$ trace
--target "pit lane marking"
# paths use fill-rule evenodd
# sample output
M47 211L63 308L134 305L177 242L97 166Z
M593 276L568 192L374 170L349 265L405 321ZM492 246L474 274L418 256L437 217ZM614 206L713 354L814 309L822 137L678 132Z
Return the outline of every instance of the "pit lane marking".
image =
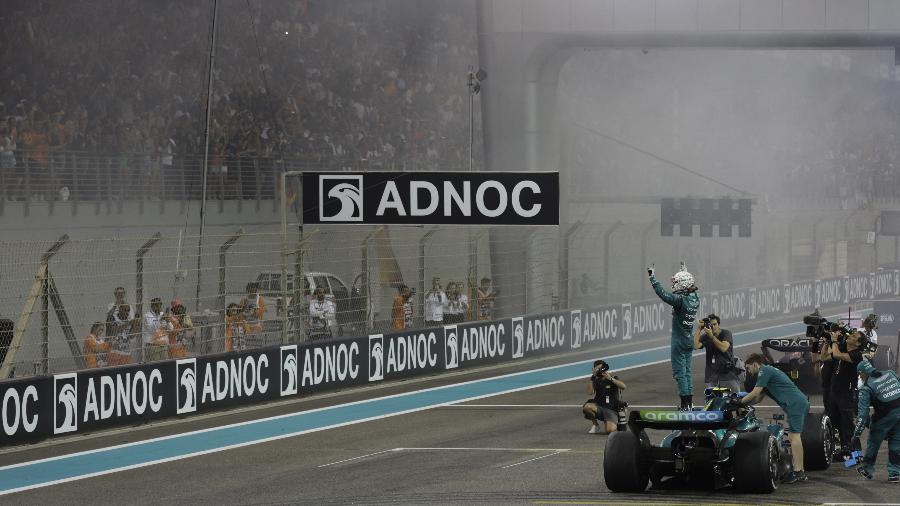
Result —
M378 455L394 452L425 451L495 451L518 452L539 452L548 451L553 453L507 466L503 468L511 467L550 456L570 451L570 449L542 448L511 448L489 447L485 448L473 447L411 447L409 448L401 447L384 450L341 460L317 466L318 468L322 468L362 459Z

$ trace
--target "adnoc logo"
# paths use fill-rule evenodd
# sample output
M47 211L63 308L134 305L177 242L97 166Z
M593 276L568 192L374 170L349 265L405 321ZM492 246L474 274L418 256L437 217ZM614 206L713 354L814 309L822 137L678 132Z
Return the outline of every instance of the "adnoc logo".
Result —
M59 434L77 431L77 373L68 373L64 374L54 375L54 389L55 393L54 406L54 434Z
M458 367L459 362L458 334L456 325L444 326L445 348L445 369L454 369Z
M511 359L520 358L524 356L524 346L525 342L524 333L524 321L523 317L512 318L512 348Z
M581 321L581 310L571 310L571 319L572 323L571 330L571 348L574 349L580 348L582 340L581 337L582 330Z
M190 359L181 359L176 362L176 372L179 382L176 397L176 414L190 413L197 411L197 382L196 361L195 357Z
M379 381L384 379L384 343L383 334L369 335L369 374L368 379L370 382L375 381Z
M280 396L295 395L298 391L298 374L297 345L287 345L280 348L281 361L280 392Z
M319 219L324 222L363 222L363 175L319 175Z

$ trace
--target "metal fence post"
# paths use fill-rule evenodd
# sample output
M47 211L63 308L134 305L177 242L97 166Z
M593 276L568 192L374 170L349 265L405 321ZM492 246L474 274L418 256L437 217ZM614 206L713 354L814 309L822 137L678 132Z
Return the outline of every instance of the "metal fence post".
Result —
M136 286L135 309L135 313L139 318L143 313L142 309L143 295L143 277L144 257L149 250L162 238L161 233L157 232L146 242L139 248L136 254Z
M425 283L425 266L426 246L433 234L437 232L437 227L433 227L425 233L419 241L418 276L419 285L418 306L424 320Z
M585 224L580 220L569 227L565 234L562 243L562 250L559 261L560 265L559 286L559 305L560 309L569 309L569 257L570 243L572 236Z
M608 303L610 291L609 284L609 253L610 237L617 229L621 227L623 223L621 220L617 220L604 234L604 258L603 262L604 276L604 303Z
M221 312L225 310L226 288L226 272L227 263L226 261L228 249L245 233L242 227L236 231L237 232L226 240L219 249L219 284L217 302L216 307L217 311Z

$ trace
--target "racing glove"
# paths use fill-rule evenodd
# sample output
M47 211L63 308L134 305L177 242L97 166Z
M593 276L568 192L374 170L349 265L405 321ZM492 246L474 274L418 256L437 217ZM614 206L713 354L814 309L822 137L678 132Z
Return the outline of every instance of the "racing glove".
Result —
M655 274L655 268L652 266L651 266L647 268L648 276L652 278Z

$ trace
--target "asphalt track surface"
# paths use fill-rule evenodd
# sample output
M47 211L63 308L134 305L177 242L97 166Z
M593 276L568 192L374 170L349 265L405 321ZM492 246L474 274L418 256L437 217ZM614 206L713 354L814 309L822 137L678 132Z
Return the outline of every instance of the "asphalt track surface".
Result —
M503 377L503 389L517 391L384 417L233 448L0 495L0 504L551 504L747 504L887 504L900 502L900 485L886 483L886 444L879 455L876 480L867 481L840 466L811 474L807 483L782 486L772 495L741 495L729 490L691 489L677 486L638 494L612 494L603 486L602 461L606 436L586 434L590 424L581 417L580 406L587 397L587 377L596 352L583 353L342 392L195 418L78 436L0 451L0 491L14 488L11 471L32 472L28 463L42 458L63 467L67 455L85 451L80 466L85 474L110 459L106 448L125 444L125 450L142 448L138 442L203 430L184 441L222 438L214 428L274 417L276 421L291 420L296 412L330 412L335 406L364 420L375 413L368 400L432 389L421 395L443 399L444 386L467 382L483 388L485 378ZM633 406L671 406L677 401L669 363L623 369L618 374L628 387L624 397ZM646 361L665 340L612 346L605 355L624 355L619 364ZM583 368L584 379L559 382L532 388L531 370L566 371ZM695 392L701 394L703 362L699 355L693 360ZM736 348L741 356L758 349L756 344ZM766 419L778 410L760 407L758 413ZM461 397L486 393L474 389ZM811 404L821 405L821 399L813 396ZM662 432L651 435L656 443Z

